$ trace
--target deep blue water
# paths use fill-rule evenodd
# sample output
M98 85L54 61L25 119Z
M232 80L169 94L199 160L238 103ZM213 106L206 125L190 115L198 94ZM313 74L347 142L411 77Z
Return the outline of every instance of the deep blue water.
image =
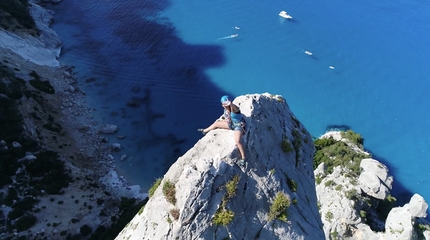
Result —
M186 1L88 1L66 0L52 7L56 13L53 27L65 41L61 59L64 63L76 66L91 105L98 110L99 123L113 123L120 126L120 134L128 136L121 143L126 147L118 156L125 153L132 157L116 164L119 170L133 183L140 184L145 191L156 178L162 176L175 159L193 146L200 136L194 129L206 126L222 113L218 100L225 93L235 96L244 94L269 92L283 95L295 114L316 138L333 126L347 126L365 137L365 147L377 159L388 165L391 173L395 178L394 195L404 200L417 192L430 202L430 157L429 128L430 52L430 2L402 0L365 1L283 1L279 0L265 1L190 0ZM283 9L293 16L292 20L281 19L278 14ZM132 99L141 105L136 108L128 107L126 103ZM93 76L98 79L87 84L84 79ZM236 38L218 39L238 33ZM312 56L305 55L304 50L313 52Z

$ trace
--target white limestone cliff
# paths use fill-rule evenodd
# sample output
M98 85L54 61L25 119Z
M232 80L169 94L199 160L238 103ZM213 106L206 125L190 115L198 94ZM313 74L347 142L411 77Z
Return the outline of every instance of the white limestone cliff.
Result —
M322 179L316 187L321 217L323 224L326 239L343 239L386 240L397 239L402 240L423 239L430 240L430 229L428 229L429 223L424 219L419 219L426 217L426 213L428 206L424 199L420 195L416 194L411 198L410 202L402 207L396 207L390 210L384 223L378 216L377 205L382 204L382 200L393 198L389 195L392 187L393 178L389 173L388 169L385 165L374 159L368 158L363 158L360 163L361 172L359 176L355 177L351 177L348 170L341 166L334 167L333 172L328 174L324 163L321 163L314 172L318 179ZM356 146L346 139L341 137L340 131L332 131L323 135L321 138L332 138L338 141L345 141L355 152L366 153L357 146ZM422 223L423 229L416 229L416 223Z
M240 108L246 119L247 131L243 138L247 159L246 169L240 167L233 162L240 155L235 145L232 130L213 130L203 137L187 152L175 162L164 176L161 183L142 211L140 211L115 239L258 239L324 239L321 221L318 211L312 160L313 161L314 148L311 137L305 127L294 117L283 97L267 94L252 94L238 97L234 101ZM291 200L286 212L286 219L281 217L269 220L268 215L277 193L285 193ZM214 224L214 217L223 206L234 214L233 220L225 226ZM226 197L226 186L236 176L238 180L234 196ZM166 192L169 183L174 184L175 198L167 200L163 187Z

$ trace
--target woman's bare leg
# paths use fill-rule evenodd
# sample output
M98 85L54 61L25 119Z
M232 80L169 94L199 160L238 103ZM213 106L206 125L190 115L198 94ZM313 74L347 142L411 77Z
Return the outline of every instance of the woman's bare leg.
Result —
M241 141L242 131L236 131L235 129L234 134L235 141L241 155L242 159L245 159L245 153L243 148L243 144L242 146Z
M219 121L216 121L211 125L207 128L202 131L205 133L206 133L210 131L218 128L225 129L229 129L228 122L226 121L222 121L223 120Z

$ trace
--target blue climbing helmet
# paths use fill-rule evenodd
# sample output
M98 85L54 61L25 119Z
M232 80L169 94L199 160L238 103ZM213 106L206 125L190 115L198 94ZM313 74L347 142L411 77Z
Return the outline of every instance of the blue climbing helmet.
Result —
M225 95L221 97L220 101L222 104L226 104L229 105L226 103L230 103L230 100L228 95Z

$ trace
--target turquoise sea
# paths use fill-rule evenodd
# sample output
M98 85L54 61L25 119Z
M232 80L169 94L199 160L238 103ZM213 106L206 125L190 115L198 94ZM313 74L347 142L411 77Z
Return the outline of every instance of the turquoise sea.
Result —
M61 4L47 7L56 11L53 27L65 42L60 60L66 64L75 66L91 106L97 109L97 117L100 123L113 123L120 126L119 134L128 136L123 140L110 139L119 142L126 148L115 157L125 154L131 156L123 162L117 161L117 170L135 184L140 184L145 191L157 177L161 177L172 163L201 137L195 129L207 126L222 113L218 98L223 94L236 95L267 92L283 95L292 110L313 136L318 137L331 128L350 128L365 137L365 147L377 159L388 165L395 180L393 193L402 202L407 201L413 193L419 193L430 202L430 103L429 99L430 85L430 2L421 0L342 1L290 0L249 1L205 0L172 1L162 0L96 1L84 0L64 0ZM294 18L287 20L277 16L283 9ZM139 107L126 106L130 100ZM95 81L84 81L95 76ZM304 51L313 52L310 57Z

